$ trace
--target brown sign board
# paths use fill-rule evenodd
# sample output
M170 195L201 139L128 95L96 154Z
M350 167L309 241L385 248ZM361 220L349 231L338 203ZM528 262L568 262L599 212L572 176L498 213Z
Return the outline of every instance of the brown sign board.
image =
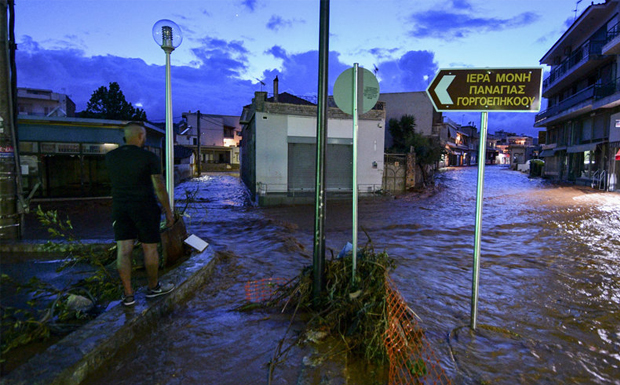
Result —
M456 111L484 111L507 112L539 112L541 104L542 84L542 66L532 68L494 68L440 69L426 91L437 111L445 112Z

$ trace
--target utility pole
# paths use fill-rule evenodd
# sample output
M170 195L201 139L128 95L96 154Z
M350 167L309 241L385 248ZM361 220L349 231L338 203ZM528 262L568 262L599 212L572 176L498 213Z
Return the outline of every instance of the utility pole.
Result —
M199 109L197 112L197 137L198 135L197 144L197 148L198 158L197 167L197 171L199 178L201 175L201 158L202 160L201 153L201 114Z
M0 0L0 239L18 239L21 235L21 226L23 218L18 209L18 197L22 193L17 189L21 188L19 168L17 167L19 160L16 133L15 111L13 98L14 90L12 79L14 79L14 66L11 65L10 54L14 48L14 41L9 40L9 25L7 16L9 8L8 0ZM11 14L14 12L12 0L10 0Z
M328 64L329 42L329 15L330 5L329 0L320 0L319 59L319 74L317 116L316 161L315 202L315 218L313 260L313 297L316 304L325 287L325 225L326 203L325 189L326 153L328 114Z

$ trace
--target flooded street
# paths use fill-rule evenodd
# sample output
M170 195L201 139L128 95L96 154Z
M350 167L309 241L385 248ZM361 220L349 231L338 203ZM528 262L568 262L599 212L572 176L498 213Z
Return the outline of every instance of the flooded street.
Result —
M450 169L440 174L436 194L407 194L397 197L370 197L360 201L359 224L369 235L376 250L386 250L398 263L392 275L407 304L423 319L420 323L449 377L457 384L620 384L620 194L572 187L559 187L498 166L488 166L485 178L477 332L469 330L477 168ZM271 277L292 278L312 262L313 206L253 208L239 179L231 176L204 176L177 186L176 199L183 199L185 192L198 190L186 218L188 229L209 242L220 255L220 262L212 280L189 301L142 334L132 346L119 353L112 364L87 382L95 384L236 384L267 384L267 364L288 326L289 316L266 312L239 313L233 309L244 303L244 282ZM351 202L328 202L326 244L335 256L351 237ZM298 347L274 373L274 384L296 384L306 352ZM349 384L367 383L351 374ZM360 245L366 242L364 232L360 232Z

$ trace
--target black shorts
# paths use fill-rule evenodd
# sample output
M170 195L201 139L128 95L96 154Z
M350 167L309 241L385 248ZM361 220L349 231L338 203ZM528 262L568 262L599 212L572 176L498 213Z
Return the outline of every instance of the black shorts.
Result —
M161 242L160 228L161 214L161 210L156 202L141 202L137 203L133 202L131 203L114 203L112 211L113 226L116 241L136 239L143 243L157 243Z

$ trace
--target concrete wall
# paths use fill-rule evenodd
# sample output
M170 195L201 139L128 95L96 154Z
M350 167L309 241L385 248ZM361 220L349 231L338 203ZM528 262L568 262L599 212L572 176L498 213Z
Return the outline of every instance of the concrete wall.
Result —
M262 112L257 112L255 116L256 126L256 182L270 186L269 192L287 192L287 169L288 147L287 136L288 116L284 115L279 115Z

